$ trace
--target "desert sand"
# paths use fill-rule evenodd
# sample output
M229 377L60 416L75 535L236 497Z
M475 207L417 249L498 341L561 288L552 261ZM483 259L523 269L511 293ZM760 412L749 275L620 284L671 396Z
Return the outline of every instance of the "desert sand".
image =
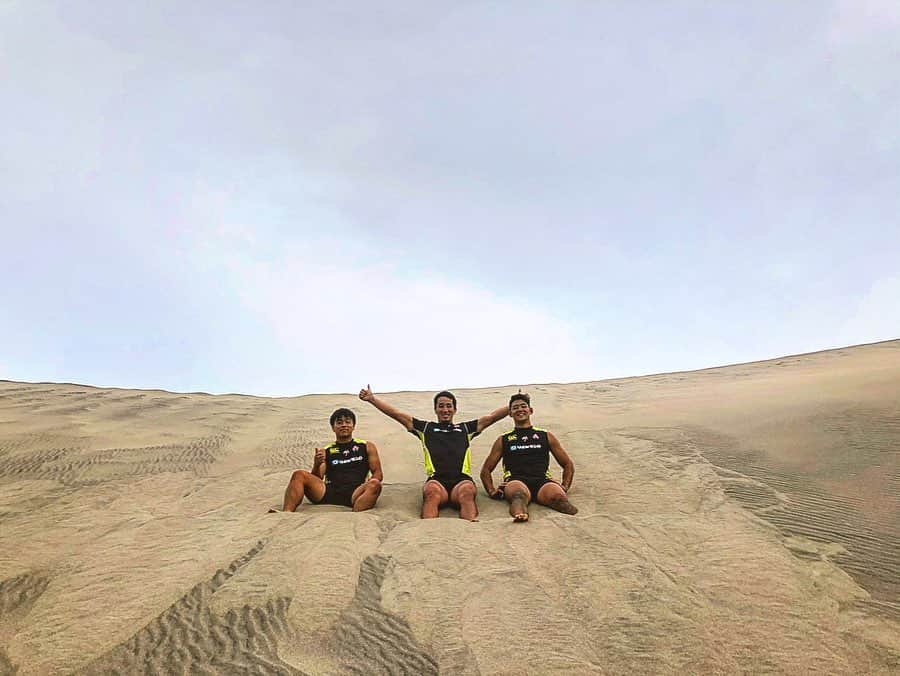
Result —
M424 469L417 439L350 393L277 399L98 388L80 385L0 382L0 673L532 674L627 673L900 673L900 340L701 371L573 384L526 384L458 392L460 422L501 406L519 386L533 394L534 424L554 432L576 462L571 499L581 510L573 517L533 505L529 523L513 524L504 506L479 492L480 521L467 523L449 509L437 520L418 519ZM314 447L333 440L327 417L338 406L350 406L360 416L355 435L379 443L386 484L376 509L364 513L304 503L295 513L265 513L278 505L292 470L310 467ZM379 397L421 418L431 417L431 393L379 393ZM513 425L508 417L474 440L473 460L478 469L494 439Z

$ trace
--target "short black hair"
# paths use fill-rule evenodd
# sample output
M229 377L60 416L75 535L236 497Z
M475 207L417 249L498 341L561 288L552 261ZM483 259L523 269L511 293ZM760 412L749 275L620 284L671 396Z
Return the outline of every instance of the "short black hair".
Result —
M333 427L336 422L339 418L346 417L350 418L355 426L356 422L356 417L353 411L347 408L339 408L333 412L330 417L330 425Z
M449 391L445 390L438 393L434 396L434 407L437 407L438 400L440 397L444 397L448 398L452 401L454 410L458 409L457 408L457 402L456 397Z
M509 402L508 406L510 409L514 401L519 400L523 401L531 407L530 395L521 391L516 393L511 396Z

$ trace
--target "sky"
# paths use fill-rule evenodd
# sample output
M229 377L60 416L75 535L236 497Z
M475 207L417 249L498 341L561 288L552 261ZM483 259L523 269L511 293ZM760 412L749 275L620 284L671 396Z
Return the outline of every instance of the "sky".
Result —
M700 368L900 337L900 3L890 0L731 3L607 1L403 2L60 2L0 0L0 379L284 396L321 392L354 392L369 382L375 392L580 381Z

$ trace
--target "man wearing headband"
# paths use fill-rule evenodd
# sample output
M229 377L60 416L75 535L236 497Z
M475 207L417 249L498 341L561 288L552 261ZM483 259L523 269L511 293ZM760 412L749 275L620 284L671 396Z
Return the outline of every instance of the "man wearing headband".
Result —
M506 499L510 505L509 512L515 522L524 522L528 520L528 505L531 500L566 514L576 514L578 509L568 501L567 492L571 486L574 474L574 464L553 434L531 425L532 411L529 394L520 392L510 397L509 412L514 421L515 428L497 438L479 473L486 492L494 499ZM562 483L554 481L549 471L549 459L551 454L563 470ZM495 490L493 483L492 472L502 458L504 482Z
M356 415L349 409L339 408L330 416L330 423L335 434L335 441L324 448L316 448L311 471L299 470L293 473L285 493L283 507L284 511L293 512L306 496L313 504L332 504L350 507L355 511L362 511L372 508L380 495L383 475L377 449L373 442L353 437L356 421Z
M452 422L457 409L456 397L449 391L439 392L434 398L434 409L438 422L425 422L395 408L374 395L368 385L359 392L360 399L370 403L383 413L397 421L420 440L424 453L425 467L428 477L423 488L422 518L436 518L442 506L449 504L459 509L461 518L475 521L478 515L475 499L477 489L471 475L470 462L470 441L493 423L508 415L508 407L502 407L478 419L458 424Z

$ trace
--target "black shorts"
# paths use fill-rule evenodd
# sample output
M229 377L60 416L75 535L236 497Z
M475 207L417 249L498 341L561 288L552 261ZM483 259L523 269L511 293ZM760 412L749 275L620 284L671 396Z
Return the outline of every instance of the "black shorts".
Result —
M536 477L511 475L511 476L505 479L505 483L509 483L511 481L518 481L524 483L530 492L531 500L536 502L538 493L545 484L550 483L557 483L554 481L546 477Z
M344 506L348 507L352 507L352 495L358 486L345 487L343 486L336 486L332 484L326 484L325 492L322 498L317 504L327 504Z
M450 477L443 475L434 474L426 480L426 485L428 481L436 481L442 485L446 490L449 497L454 487L459 483L463 481L468 481L474 484L474 481L471 476L464 474L457 475L456 477Z

